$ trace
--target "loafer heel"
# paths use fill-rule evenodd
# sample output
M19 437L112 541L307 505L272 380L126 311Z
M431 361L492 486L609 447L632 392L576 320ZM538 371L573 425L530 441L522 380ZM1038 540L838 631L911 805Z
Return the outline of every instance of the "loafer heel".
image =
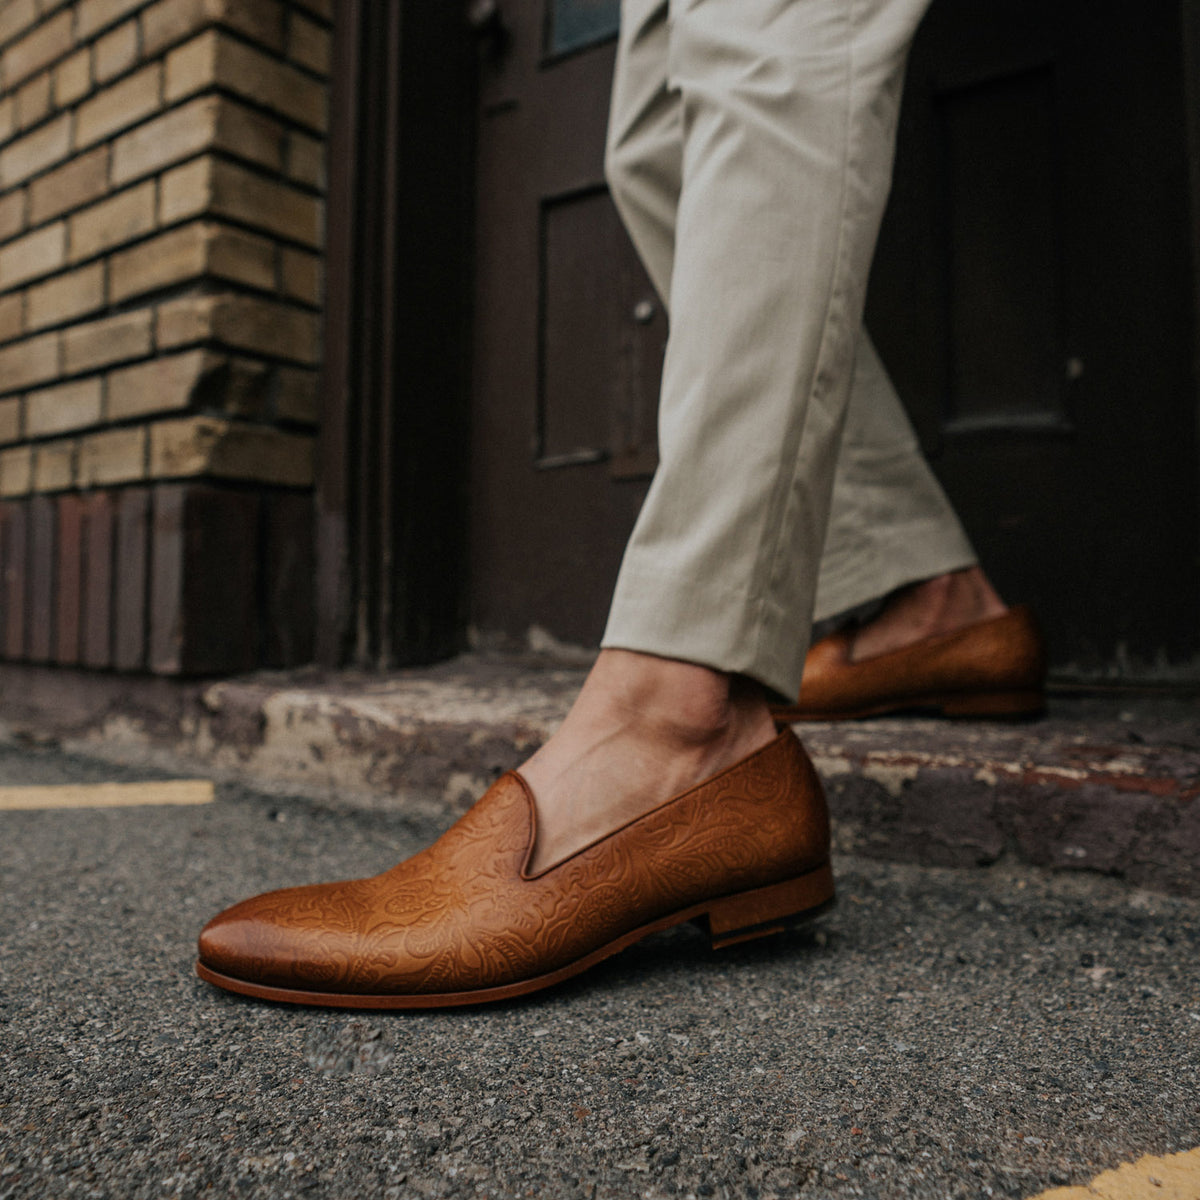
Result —
M832 869L826 864L801 876L776 884L736 894L712 903L706 915L708 929L714 950L780 932L790 925L814 916L831 905L835 897Z

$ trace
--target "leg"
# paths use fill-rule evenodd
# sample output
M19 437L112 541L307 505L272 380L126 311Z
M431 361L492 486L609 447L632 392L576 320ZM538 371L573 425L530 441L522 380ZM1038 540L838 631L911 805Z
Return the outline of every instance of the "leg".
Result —
M555 862L670 794L705 778L772 740L774 727L762 689L746 679L693 662L613 648L604 649L563 726L521 769L538 800L539 825L534 867ZM615 77L606 166L614 198L651 279L668 309L675 250L675 221L681 183L683 149L681 103L667 79L669 44L667 0L625 0Z
M901 63L926 0L871 0L849 14L844 0L678 0L669 40L672 82L681 99L682 172L670 293L674 324L664 377L660 440L662 462L621 571L604 651L565 725L520 773L505 776L433 846L378 877L267 893L221 913L201 933L199 972L224 988L271 999L352 1006L427 1007L505 998L550 985L655 929L684 920L704 919L717 945L775 931L781 919L816 911L832 897L828 820L819 781L790 730L773 737L764 691L797 687L802 656L794 638L809 621L868 263L888 181Z
M538 865L550 864L655 802L667 782L683 787L771 740L765 688L793 694L799 682L870 257L887 187L903 62L925 0L877 0L852 17L841 3L716 0L677 3L670 26L660 0L629 0L625 7L608 160L616 200L672 318L660 413L660 466L625 557L600 660L564 726L522 770L538 799Z
M897 591L884 613L859 632L855 652L870 655L1004 612L1004 607L981 568L957 517L925 461L899 399L865 329L859 332L844 434L837 461L826 542L818 574L815 619L822 620ZM681 97L668 83L668 0L626 3L613 97L606 165L611 192L645 267L668 310L675 252L675 218L683 170Z
M878 617L858 631L853 642L853 658L870 657L1004 613L1006 608L979 566L971 545L941 487L920 452L917 439L877 353L864 330L859 342L847 426L839 457L826 544L817 591L816 620L824 620L891 593L896 593Z
M842 4L714 3L676 5L670 35L671 77L683 139L669 294L672 322L660 416L661 465L625 558L604 643L746 674L781 692L798 684L836 457L845 412L866 272L887 187L903 60L924 0L884 0L849 11ZM646 201L661 173L642 172L637 181L644 214L634 236L650 264L669 257L644 250L655 231L661 247L670 225L657 215L670 206ZM647 86L642 92L643 129L670 128L662 91ZM627 188L618 201L627 214L638 200ZM634 21L630 38L646 29Z

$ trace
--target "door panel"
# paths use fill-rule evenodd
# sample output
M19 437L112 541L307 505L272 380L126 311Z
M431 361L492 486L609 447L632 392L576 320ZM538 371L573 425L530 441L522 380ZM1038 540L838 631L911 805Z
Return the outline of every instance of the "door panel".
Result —
M527 1L505 7L508 53L484 68L478 150L477 312L472 450L472 624L477 630L521 642L535 625L572 644L594 645L599 639L625 540L640 507L654 463L654 420L666 322L602 182L603 147L613 60L611 5ZM573 54L551 59L542 52L545 31L564 39L569 28Z

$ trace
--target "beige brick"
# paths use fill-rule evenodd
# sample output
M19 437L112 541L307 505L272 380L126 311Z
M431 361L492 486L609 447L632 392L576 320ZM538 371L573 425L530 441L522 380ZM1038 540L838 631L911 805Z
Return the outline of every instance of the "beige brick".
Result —
M63 491L71 488L74 478L76 443L72 440L62 440L35 447L34 452L32 490L40 493Z
M76 113L75 124L76 147L83 148L135 124L156 110L160 104L162 67L160 63L154 63L103 90L80 106Z
M288 134L286 157L286 167L288 176L296 181L315 188L324 189L326 185L326 155L325 144L321 141L295 131Z
M288 57L295 63L323 76L329 76L331 53L331 34L327 27L312 20L293 10L289 18Z
M209 30L171 51L166 58L164 89L164 97L168 103L173 103L198 92L215 87L218 81L218 54L220 43L219 34L214 30Z
M77 482L80 487L105 486L140 479L145 476L146 430L140 427L110 430L89 435L81 440L78 453Z
M227 368L227 360L206 350L198 349L189 352L157 358L145 363L111 372L108 379L107 419L115 421L186 408L192 404L195 393L205 387L207 381Z
M36 76L20 88L16 95L18 125L24 129L36 124L50 114L52 107L52 72L46 71Z
M281 53L284 42L283 7L275 0L162 0L145 11L142 17L145 53L153 54L184 39L209 24L220 23L238 30L258 42Z
M205 405L207 392L207 406L219 408L230 415L261 419L268 415L272 394L275 369L273 365L259 360L236 357L228 359L222 369L213 373L206 388L198 394L198 403Z
M0 401L0 443L10 443L22 440L21 422L22 400L15 397Z
M0 144L7 142L11 138L16 126L16 110L15 97L9 94L0 96Z
M31 288L27 291L27 328L36 330L63 323L94 312L105 306L105 269L102 262L73 271Z
M273 179L269 179L239 165L223 161L214 161L212 165L210 211L313 247L321 245L323 234L323 204L318 198Z
M24 296L21 292L0 296L0 343L7 342L21 335L24 329ZM4 380L0 379L0 391Z
M30 393L25 397L25 436L31 438L47 436L99 424L101 417L102 382L98 376L86 380L73 382Z
M318 256L287 247L281 249L280 280L283 293L287 296L315 306L319 304L322 296L322 280L321 261Z
M155 341L160 350L174 348L210 339L212 335L213 315L220 298L216 296L187 296L159 305L156 314Z
M0 247L0 290L5 290L47 274L61 267L65 261L65 224L61 222L42 228Z
M150 475L155 478L203 475L209 473L211 461L222 438L228 433L230 425L227 420L208 416L197 416L157 423L151 428L150 451Z
M279 419L315 424L318 418L318 375L314 370L286 367L280 367L277 372L274 401L274 413Z
M7 88L11 88L30 77L73 49L72 29L73 12L66 10L35 28L29 33L6 48L0 58L0 69Z
M162 224L170 224L209 212L212 203L214 167L212 158L197 159L166 172L161 178L160 189L159 216Z
M100 146L73 159L50 173L35 180L30 186L30 220L37 224L90 203L105 194L108 189L108 169L109 147Z
M223 150L276 171L282 169L284 133L282 124L223 96L205 95L176 108L120 137L114 144L113 182L123 183L189 158L206 150ZM195 170L201 170L194 164L187 164Z
M8 0L7 4L0 4L0 44L4 44L16 38L34 24L39 14L34 0Z
M217 225L209 243L208 273L213 276L266 290L274 290L276 286L276 246L271 240L240 230Z
M21 446L0 452L0 496L9 497L27 494L30 490L32 482L32 449L28 446Z
M137 63L139 55L138 25L136 20L129 20L101 38L94 45L93 60L95 77L98 82L105 82L129 70Z
M269 241L241 231L210 223L193 223L167 233L113 257L110 269L111 299L116 302L174 284L204 277L216 277L269 290L275 287L274 245Z
M63 363L65 373L73 374L119 362L143 357L150 353L152 346L153 312L147 310L137 310L70 328L63 332Z
M283 486L304 487L311 486L314 480L315 440L311 435L286 432L262 426L245 424L235 426L222 442L213 457L213 472L220 477L246 480Z
M22 440L23 436L22 425L23 399L19 397L11 397L0 401L0 442L9 443Z
M91 62L91 48L84 48L69 57L56 67L54 73L54 92L55 104L60 108L73 104L84 97L92 88Z
M50 333L14 343L0 349L0 392L12 392L53 379L59 374L59 333Z
M313 439L307 435L287 433L261 426L239 423L208 416L195 416L157 423L151 428L150 471L153 478L193 477L202 475L250 480L288 486L307 486L313 478Z
M170 53L167 60L166 97L173 102L197 91L219 86L244 96L315 130L324 131L327 123L327 88L307 74L219 31L208 31Z
M25 225L25 214L27 193L23 188L0 196L0 242L6 241L20 233Z
M203 277L207 262L207 230L199 223L175 229L112 257L111 264L111 298L115 302L173 284Z
M214 96L205 96L170 111L142 125L117 139L113 146L112 180L118 185L192 156L212 146L215 139L221 98Z
M70 117L64 114L58 118L17 141L9 143L0 153L0 189L7 189L64 159L70 152Z
M80 40L88 39L142 5L145 0L79 0L77 7L78 18L77 35Z
M237 297L218 307L214 329L218 340L229 346L306 364L316 364L319 360L320 327L318 318L314 314L252 297Z
M228 347L314 366L319 360L319 320L314 314L263 298L244 296L223 295L183 299L159 306L157 336L160 348L177 346L199 341L216 341Z
M281 122L223 97L218 119L218 128L214 144L216 148L252 161L275 171L283 170L285 130Z
M70 252L72 261L79 261L113 247L122 245L152 230L155 226L155 183L149 181L73 215L70 219Z

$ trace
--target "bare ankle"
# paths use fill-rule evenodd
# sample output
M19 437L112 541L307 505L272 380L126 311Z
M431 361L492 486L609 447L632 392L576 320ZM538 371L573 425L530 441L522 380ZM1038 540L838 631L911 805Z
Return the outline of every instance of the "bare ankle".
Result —
M930 637L953 632L973 623L1002 615L1008 610L981 568L976 565L915 583L893 595L878 617L858 632L853 643L852 658L858 660L872 657Z
M760 708L767 712L764 689L752 681L695 664L622 650L607 650L602 652L587 683L588 703L609 708L616 715L651 732L687 745L722 738Z

